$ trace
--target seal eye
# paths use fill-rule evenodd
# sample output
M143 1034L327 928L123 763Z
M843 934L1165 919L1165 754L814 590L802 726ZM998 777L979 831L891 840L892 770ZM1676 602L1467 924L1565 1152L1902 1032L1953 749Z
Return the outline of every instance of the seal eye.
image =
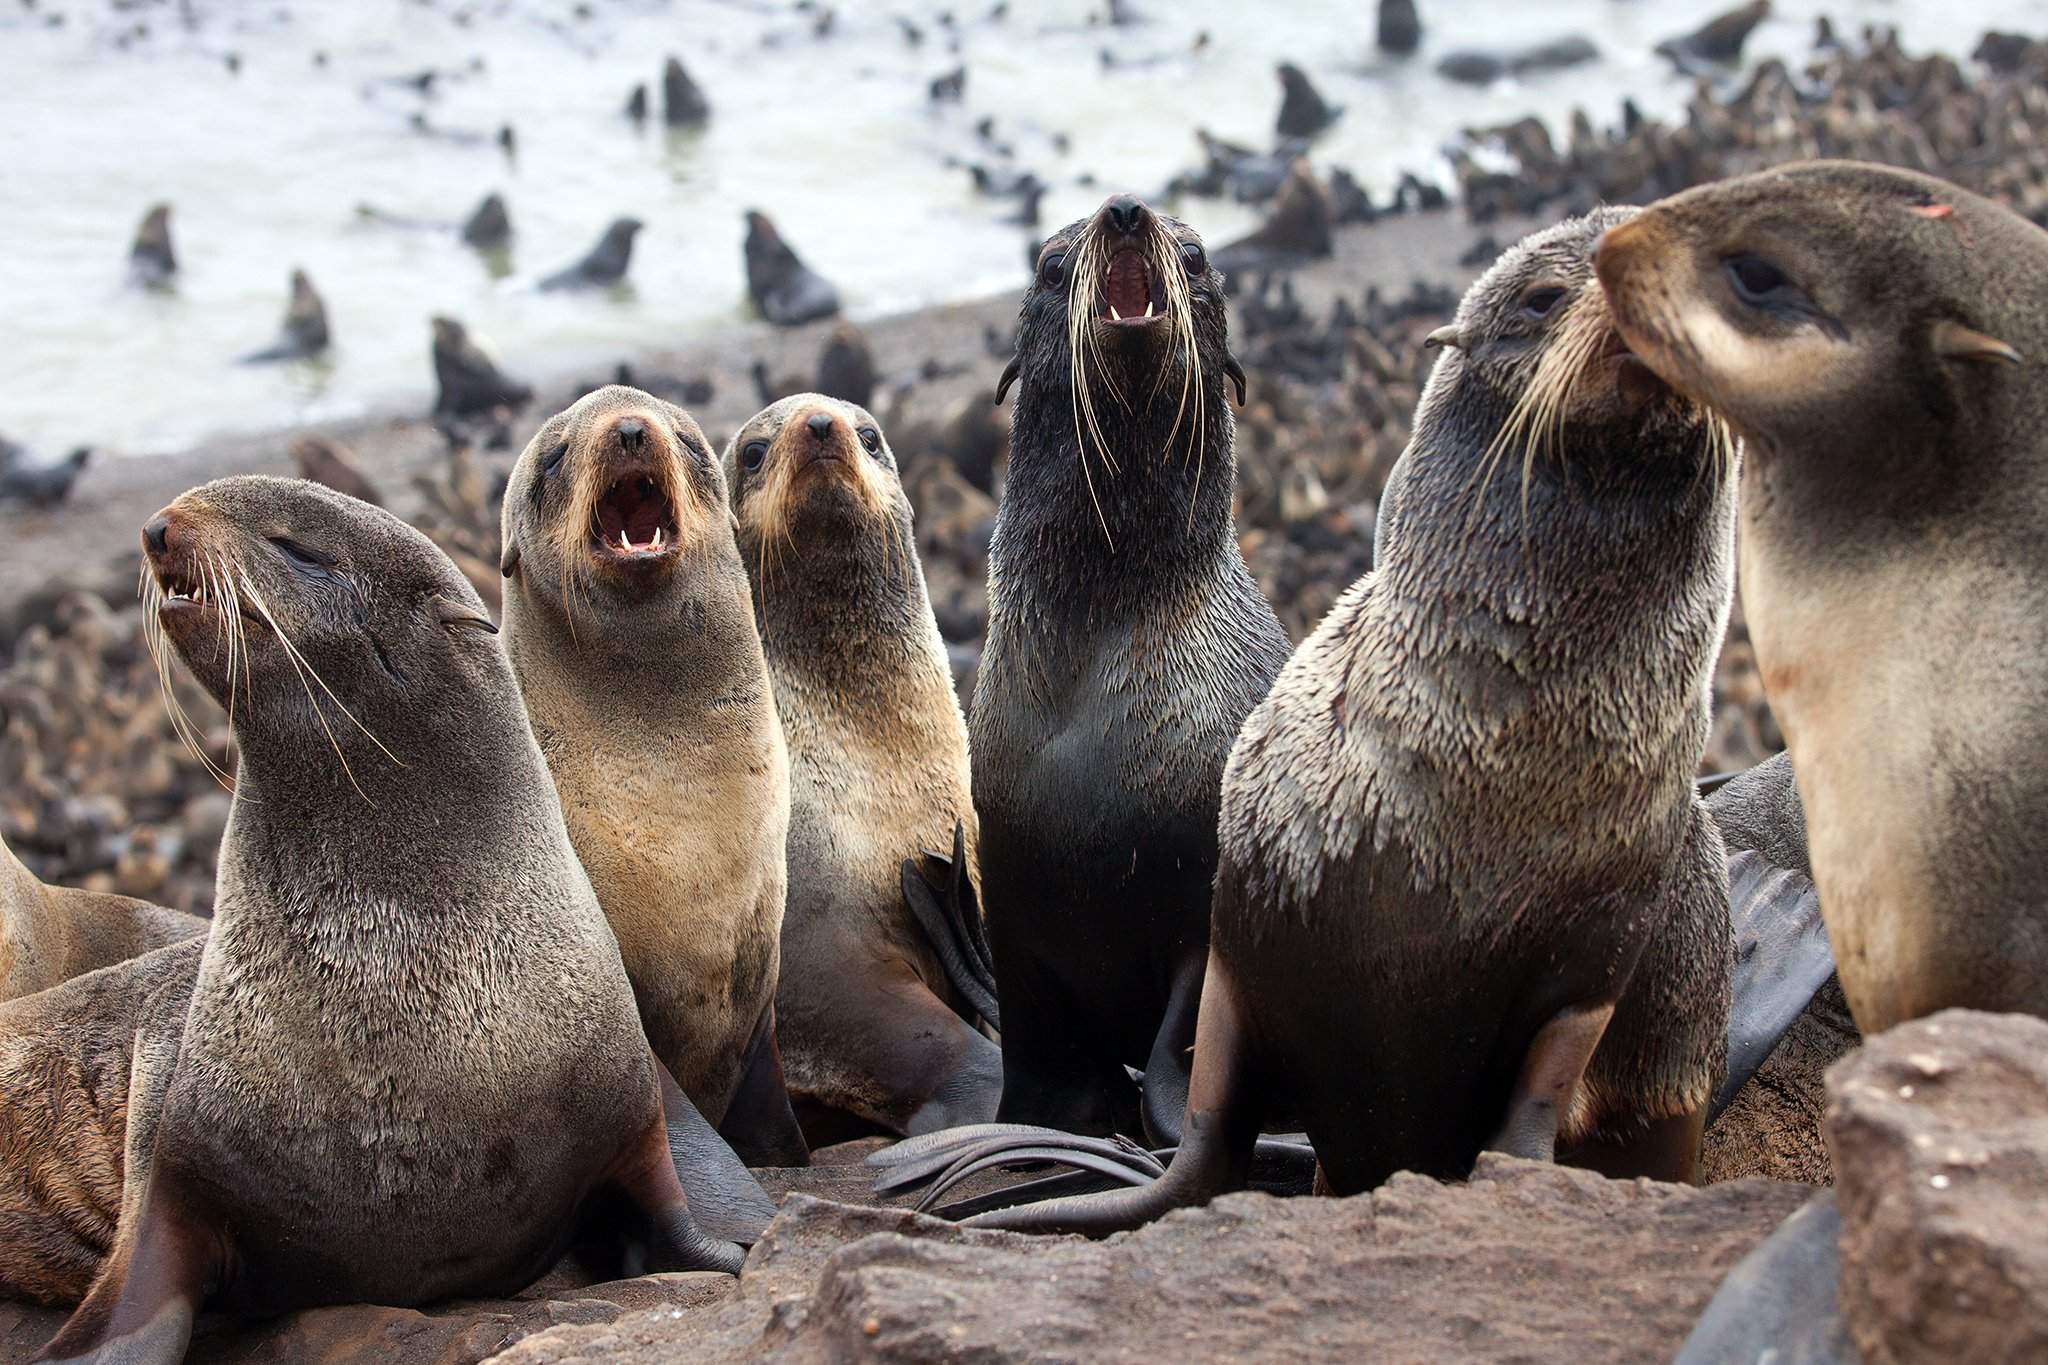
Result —
M1797 291L1787 276L1771 262L1752 254L1741 254L1728 259L1725 268L1735 294L1745 303L1757 306L1785 300Z
M332 566L333 560L287 537L275 536L269 540L294 567L308 572L323 573Z
M746 443L741 450L741 461L743 469L749 473L758 472L765 459L768 449L768 443L763 440L755 440Z
M1208 267L1206 252L1201 242L1190 241L1182 244L1180 250L1187 275L1191 278L1204 274Z
M1563 298L1566 291L1558 287L1543 287L1531 291L1523 298L1521 307L1525 315L1533 319L1540 319L1549 315Z
M863 427L858 432L858 437L862 445L869 454L879 456L881 448L881 440L878 432L874 428Z
M566 456L569 447L567 441L557 445L544 459L542 465L542 472L545 477L554 475Z
M1041 283L1048 287L1057 287L1065 283L1066 273L1065 269L1067 252L1063 249L1047 251L1040 259L1039 274Z

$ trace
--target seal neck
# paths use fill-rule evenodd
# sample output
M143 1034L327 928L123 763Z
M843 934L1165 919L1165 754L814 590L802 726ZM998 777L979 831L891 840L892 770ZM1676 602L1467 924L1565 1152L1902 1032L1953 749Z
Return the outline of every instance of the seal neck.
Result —
M900 512L887 526L861 525L799 528L786 549L766 551L751 580L755 614L767 659L778 678L800 678L841 705L888 701L907 679L931 672L945 674L927 589L906 512Z

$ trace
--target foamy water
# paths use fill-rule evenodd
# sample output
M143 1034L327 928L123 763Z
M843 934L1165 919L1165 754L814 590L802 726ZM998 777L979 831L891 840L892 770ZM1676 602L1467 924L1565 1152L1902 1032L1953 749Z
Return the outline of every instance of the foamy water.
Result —
M1152 22L1123 30L1089 25L1093 3L1011 4L1006 20L985 18L991 0L959 0L952 30L933 4L839 4L829 38L790 6L632 0L548 3L171 3L118 8L102 0L5 0L0 19L0 433L49 451L89 442L121 455L184 447L218 432L255 431L429 399L428 316L446 311L487 337L514 373L620 358L746 317L741 213L764 208L860 319L1022 285L1028 230L999 221L1011 206L977 196L957 159L988 156L972 129L983 117L1053 189L1044 208L1047 228L1088 211L1112 188L1152 193L1199 157L1192 129L1268 146L1279 97L1273 64L1293 59L1346 114L1312 152L1318 168L1347 165L1381 196L1406 168L1441 177L1439 150L1459 129L1538 113L1558 128L1577 104L1610 124L1626 94L1654 113L1677 110L1688 91L1651 47L1728 6L1728 0L1421 1L1424 50L1398 63L1374 52L1371 4L1137 0ZM1987 26L2042 32L2044 0L1827 4L1780 0L1748 54L1804 58L1818 12L1847 32L1867 21L1900 25L1909 47L1966 55ZM1602 50L1600 63L1475 91L1435 76L1434 60L1455 48L1517 46L1578 31ZM244 368L231 362L275 334L293 266L304 266L326 296L335 347L320 363ZM506 196L516 235L507 279L450 234L407 232L360 222L355 204L454 222L491 190ZM577 259L619 214L646 221L624 291L543 295L522 282ZM125 285L127 245L147 205L169 200L182 271L172 294ZM659 67L666 53L680 54L715 108L703 131L671 133L659 123ZM1216 242L1249 228L1257 212L1223 201L1189 200L1177 209ZM965 100L933 106L926 83L965 62ZM655 117L637 131L621 110L635 82L649 82ZM446 72L431 100L390 82L430 66ZM423 137L406 126L413 113L475 141ZM517 160L506 160L490 138L506 122L517 130ZM899 14L924 30L922 46L905 41Z

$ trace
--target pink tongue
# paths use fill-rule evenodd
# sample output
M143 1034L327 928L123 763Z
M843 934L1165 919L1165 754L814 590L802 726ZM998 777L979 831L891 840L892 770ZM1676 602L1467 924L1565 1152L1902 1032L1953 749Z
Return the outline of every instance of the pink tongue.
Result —
M1123 318L1141 317L1147 312L1150 301L1149 274L1142 256L1136 251L1126 249L1119 252L1112 260L1106 280L1107 303Z

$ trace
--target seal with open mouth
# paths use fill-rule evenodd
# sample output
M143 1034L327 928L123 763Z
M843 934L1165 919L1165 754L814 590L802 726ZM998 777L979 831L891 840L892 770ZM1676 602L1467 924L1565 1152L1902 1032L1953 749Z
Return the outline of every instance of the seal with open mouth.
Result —
M1932 177L1860 163L1818 161L1718 183L1666 199L1606 235L1597 266L1628 344L1666 381L1719 411L1744 439L1740 547L1745 610L1770 703L1784 730L1808 827L1813 871L1842 986L1865 1034L1949 1007L2048 1014L2048 780L2039 760L2048 736L2048 566L2040 550L2048 516L2048 395L2038 371L2048 352L2048 234L2000 205Z
M970 715L973 792L981 824L980 872L1001 1005L1004 1081L1000 1118L1087 1133L1137 1132L1141 1116L1125 1066L1146 1068L1143 1121L1166 1133L1175 1130L1207 944L1220 776L1232 739L1289 654L1289 640L1243 562L1232 527L1233 427L1225 385L1244 378L1228 351L1222 280L1195 231L1122 194L1047 239L1022 308L1017 351L997 390L1017 385L1007 482L989 557L989 625Z
M61 1136L107 1131L106 1108L125 1107L118 1226L89 1292L45 1353L48 1359L178 1360L202 1305L255 1316L356 1300L396 1305L516 1292L571 1246L587 1213L621 1195L645 1223L604 1221L611 1239L645 1235L656 1262L677 1268L738 1270L740 1251L699 1231L672 1159L669 1117L689 1109L648 1048L610 929L574 853L506 660L476 593L445 555L397 517L310 483L244 476L185 493L145 527L150 625L161 662L174 654L229 713L240 756L210 935L0 1008L0 1085L12 1090L53 1020L88 1002L131 1012L125 1089L95 1093L73 1067L36 1068L38 1104L0 1104L10 1126L69 1111ZM91 1139L76 1153L30 1152L45 1181L42 1200L0 1199L0 1245L42 1247L111 1155ZM67 1162L87 1167L76 1180L48 1181Z
M752 1165L801 1165L808 1157L786 1094L775 1038L774 998L785 893L789 792L788 761L720 469L690 414L638 389L610 385L588 395L541 426L513 469L502 507L505 639L529 714L561 797L572 839L618 937L650 1041L691 1097Z
M1413 439L1385 493L1376 568L1341 597L1246 722L1223 779L1220 865L1183 1142L1165 1176L1144 1188L1003 1210L976 1225L1105 1233L1244 1185L1262 1124L1299 1120L1316 1149L1320 1187L1341 1195L1370 1190L1399 1169L1460 1178L1484 1147L1676 1180L1693 1175L1706 1108L1723 1069L1732 953L1722 844L1692 781L1708 735L1708 685L1732 594L1734 451L1724 428L1659 385L1645 384L1619 348L1588 258L1598 233L1633 210L1608 208L1540 232L1506 254L1465 296L1419 406Z
M776 402L741 426L724 454L754 601L791 760L789 890L777 1000L778 1030L792 1094L803 1106L849 1115L898 1135L991 1119L1002 1086L999 1050L961 1016L963 1003L931 941L906 905L901 863L927 849L951 848L958 822L970 876L975 842L966 731L912 535L912 512L880 425L863 407L808 392ZM815 1142L845 1130L820 1113L805 1120Z

